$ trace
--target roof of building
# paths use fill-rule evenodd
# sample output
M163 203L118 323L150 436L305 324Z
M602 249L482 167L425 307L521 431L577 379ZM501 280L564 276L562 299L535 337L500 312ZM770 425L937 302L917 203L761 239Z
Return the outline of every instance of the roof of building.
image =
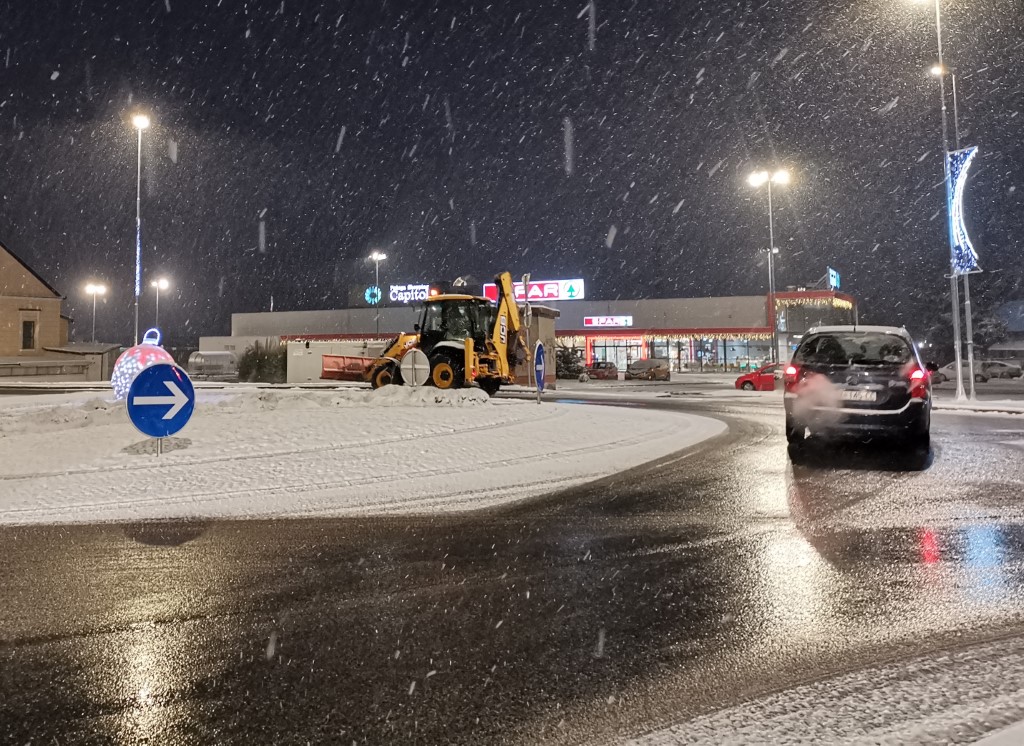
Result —
M0 249L9 255L19 264L58 298L62 299L65 297L55 289L23 260L0 240Z
M104 354L114 350L119 350L121 345L113 343L101 343L77 342L59 346L46 347L42 348L47 351L64 353L69 354Z

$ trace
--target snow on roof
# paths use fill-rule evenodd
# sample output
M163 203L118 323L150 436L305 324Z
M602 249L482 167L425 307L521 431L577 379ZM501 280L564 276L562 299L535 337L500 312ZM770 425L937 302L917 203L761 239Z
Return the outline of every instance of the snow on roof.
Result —
M836 332L869 332L894 334L911 340L912 338L908 331L903 327L872 325L837 325L833 326L820 326L811 328L806 334Z

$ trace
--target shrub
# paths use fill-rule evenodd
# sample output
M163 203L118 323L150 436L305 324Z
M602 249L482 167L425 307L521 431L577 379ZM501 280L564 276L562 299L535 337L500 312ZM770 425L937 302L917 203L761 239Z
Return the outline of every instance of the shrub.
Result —
M577 379L584 370L583 360L580 352L574 348L560 346L556 348L556 377L560 379Z
M249 382L284 383L286 379L287 347L279 344L275 345L268 341L262 344L258 342L246 349L239 361L238 368L240 381Z

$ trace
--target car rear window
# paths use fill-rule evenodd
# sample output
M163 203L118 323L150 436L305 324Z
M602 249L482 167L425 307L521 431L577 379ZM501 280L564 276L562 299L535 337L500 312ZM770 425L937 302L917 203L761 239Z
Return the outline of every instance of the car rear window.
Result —
M896 335L874 332L842 332L819 334L804 340L798 349L794 358L795 363L831 365L848 365L852 364L871 365L905 364L912 359L912 350L905 340Z

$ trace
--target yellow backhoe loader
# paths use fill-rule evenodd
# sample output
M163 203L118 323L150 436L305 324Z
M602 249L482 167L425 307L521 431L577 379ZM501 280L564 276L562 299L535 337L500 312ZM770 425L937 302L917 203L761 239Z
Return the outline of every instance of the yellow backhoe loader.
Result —
M430 362L430 383L440 389L460 388L475 382L492 397L502 385L514 383L516 362L530 358L524 341L520 312L515 300L510 272L505 272L495 277L498 294L496 302L483 297L449 293L431 294L425 302L420 322L415 328L415 333L403 333L387 344L383 353L366 369L366 378L375 389L386 385L402 383L400 367L402 358L410 349L418 348L426 354Z

